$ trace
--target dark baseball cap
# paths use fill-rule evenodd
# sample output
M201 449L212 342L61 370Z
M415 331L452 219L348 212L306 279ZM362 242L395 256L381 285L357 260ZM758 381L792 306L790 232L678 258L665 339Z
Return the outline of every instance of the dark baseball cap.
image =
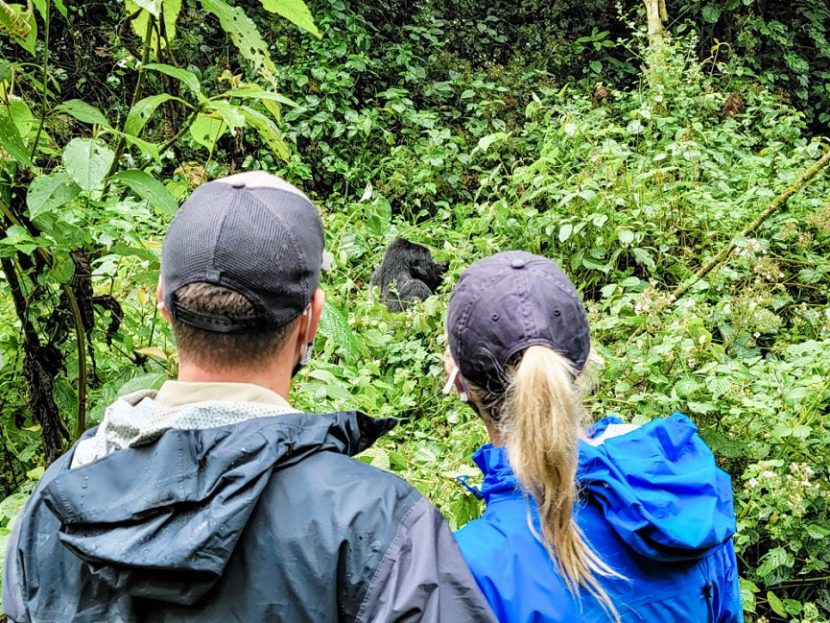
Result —
M220 333L245 333L279 327L299 316L307 307L319 283L324 261L324 239L321 218L315 206L301 191L280 178L262 171L243 173L209 182L197 188L176 214L163 244L161 274L165 305L176 320L199 328ZM182 286L201 282L219 285L243 295L256 309L255 317L248 319L233 319L186 308L177 301L176 293Z
M450 351L463 377L497 396L505 390L504 368L518 355L530 346L537 345L547 346L566 357L577 372L582 370L590 354L590 338L587 314L575 286L556 263L546 258L521 251L507 251L478 261L464 271L451 296L446 324Z

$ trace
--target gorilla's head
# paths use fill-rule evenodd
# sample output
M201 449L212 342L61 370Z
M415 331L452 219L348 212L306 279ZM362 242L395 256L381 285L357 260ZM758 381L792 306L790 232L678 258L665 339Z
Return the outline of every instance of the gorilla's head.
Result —
M422 281L434 292L441 284L448 267L448 263L438 263L433 260L430 250L424 246L401 238L396 240L389 248L386 257L391 259L391 265L407 269L411 276Z

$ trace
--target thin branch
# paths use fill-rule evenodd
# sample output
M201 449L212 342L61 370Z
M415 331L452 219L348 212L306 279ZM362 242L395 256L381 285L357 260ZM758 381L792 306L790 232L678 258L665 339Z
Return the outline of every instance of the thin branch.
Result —
M149 61L149 57L152 45L152 37L155 19L152 15L148 14L148 19L143 46L141 60L135 87L132 96L130 105L128 110L132 110L135 105L139 100L141 96L145 79L146 71L145 67ZM119 164L120 159L123 154L126 144L123 126L115 149L115 156L106 177L109 177L114 174Z
M74 330L76 335L76 346L78 362L78 394L79 398L76 427L77 437L85 430L86 415L86 391L87 379L86 352L86 337L79 305L74 292L69 284L61 284L61 289L66 296L70 307ZM4 202L0 201L0 212L13 224L22 226L21 222L9 207ZM52 266L53 258L43 247L36 247L36 253L47 266Z
M48 113L48 75L50 23L51 5L51 0L48 0L46 6L44 24L44 48L42 66L42 90L41 115L35 139L32 145L30 160L34 161L37 150L44 126L46 117Z
M692 277L679 285L671 294L668 301L664 307L670 306L687 293L692 286L723 262L728 257L735 247L738 239L745 238L759 227L769 218L784 207L792 196L798 192L812 179L830 163L830 149L810 168L780 194L752 221L747 225L718 253L705 264L696 271Z

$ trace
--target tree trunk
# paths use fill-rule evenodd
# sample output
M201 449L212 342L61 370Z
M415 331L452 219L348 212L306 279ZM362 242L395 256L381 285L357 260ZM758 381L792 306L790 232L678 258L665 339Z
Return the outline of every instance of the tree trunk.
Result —
M668 18L666 7L665 0L643 0L646 8L647 20L647 30L650 44L654 45L660 43L663 39L665 34L664 23Z

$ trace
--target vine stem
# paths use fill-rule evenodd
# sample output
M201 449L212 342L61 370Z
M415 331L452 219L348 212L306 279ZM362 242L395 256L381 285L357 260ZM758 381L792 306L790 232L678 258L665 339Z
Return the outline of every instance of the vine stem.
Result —
M50 24L50 18L52 1L48 0L46 6L44 24L44 49L42 65L42 100L41 104L42 110L37 132L31 149L30 159L34 160L45 123L48 110L48 89L47 85L48 77L49 46Z
M725 246L712 258L705 264L699 268L691 278L685 281L673 290L665 307L672 305L689 291L691 287L724 261L734 249L739 238L745 238L774 214L782 209L791 197L802 189L812 179L830 163L830 149L828 149L820 159L772 201L768 205L758 216L743 228L737 235L732 237L729 243Z
M145 67L149 61L149 57L152 45L152 37L155 19L152 15L148 13L148 18L143 45L141 58L136 83L131 100L129 110L132 110L135 105L139 100L141 96L145 79L146 71ZM126 144L126 140L124 134L124 126L117 141L113 161L107 175L108 178L115 173Z
M78 406L76 426L76 437L80 436L86 428L86 396L87 382L86 347L86 335L79 306L74 292L69 284L61 284L61 289L66 296L69 304L76 338L78 365ZM0 211L12 224L24 226L5 202L0 201ZM42 247L37 247L36 252L48 267L52 265L52 257Z

